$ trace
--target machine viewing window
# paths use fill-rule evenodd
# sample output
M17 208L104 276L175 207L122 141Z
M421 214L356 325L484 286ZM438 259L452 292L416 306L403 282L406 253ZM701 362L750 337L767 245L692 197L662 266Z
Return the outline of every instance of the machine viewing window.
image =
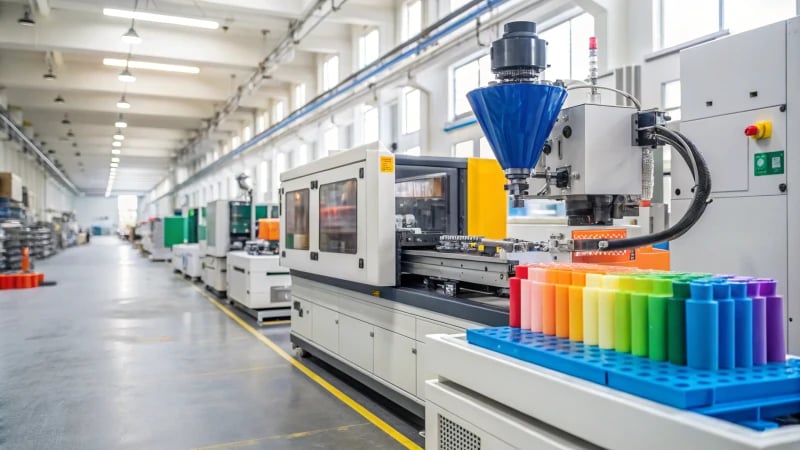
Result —
M355 178L322 185L319 188L319 251L324 252L330 252L350 254L357 254L357 181Z
M447 181L447 175L439 173L410 179L402 180L395 183L396 221L400 228L418 228L426 232L438 232L443 233L447 231L448 222Z
M285 194L286 221L286 234L285 245L287 249L305 250L309 249L309 189L296 190Z

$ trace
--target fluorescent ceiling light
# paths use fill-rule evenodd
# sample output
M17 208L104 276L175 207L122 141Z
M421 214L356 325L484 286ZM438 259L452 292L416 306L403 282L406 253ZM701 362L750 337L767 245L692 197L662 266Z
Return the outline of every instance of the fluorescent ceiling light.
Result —
M138 11L124 10L109 8L103 8L103 14L107 16L138 20L152 22L169 24L210 29L214 30L219 28L219 23L211 20L198 19L176 16L165 15Z
M122 142L118 141L114 141L113 143L112 141L112 146L115 147L120 147L122 146Z
M116 148L111 150L111 154L116 155L117 155L121 154L121 150Z
M157 63L144 61L132 60L128 61L124 59L108 58L103 58L103 64L107 66L118 67L126 67L136 69L153 70L160 71L175 72L193 74L197 74L201 71L199 67L182 65Z
M126 101L125 95L122 95L120 99L116 104L117 108L122 109L130 109L131 107L130 103Z
M120 159L119 157L112 157L111 160L111 162L119 163Z
M142 42L142 39L135 30L132 25L127 32L121 36L121 39L124 43L132 45L136 45Z
M115 168L119 166L119 163L115 162L111 162L110 165L110 167Z
M113 139L117 141L121 141L125 139L125 137L121 132L120 130L116 130L118 131L113 135Z
M124 119L122 113L121 115L120 113L119 118L115 123L114 126L117 128L125 128L127 127L127 123Z
M136 81L136 77L132 74L128 68L126 67L118 76L119 81L127 83L132 83Z

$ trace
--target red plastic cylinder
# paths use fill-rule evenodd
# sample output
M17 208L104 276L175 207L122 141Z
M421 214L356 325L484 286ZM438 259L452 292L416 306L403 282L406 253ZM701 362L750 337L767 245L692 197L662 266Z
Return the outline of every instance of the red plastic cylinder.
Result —
M32 276L29 274L21 274L20 276L22 279L22 287L25 288L32 288Z
M36 288L39 287L39 275L41 275L37 273L33 273L29 275L29 276L31 280L31 286L32 288Z
M520 328L521 324L521 300L520 296L521 286L521 278L513 277L509 281L510 288L509 295L510 299L509 308L509 326L513 328Z
M0 290L2 290L9 289L10 279L10 277L6 274L0 274Z
M42 273L37 273L38 283L38 284L42 284L40 283L44 282L44 274Z

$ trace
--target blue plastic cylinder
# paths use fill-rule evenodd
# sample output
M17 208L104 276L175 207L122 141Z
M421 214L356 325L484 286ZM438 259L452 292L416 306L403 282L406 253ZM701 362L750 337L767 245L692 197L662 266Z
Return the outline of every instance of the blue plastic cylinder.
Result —
M749 368L753 366L753 304L751 299L747 297L747 282L745 280L740 282L736 281L731 283L731 296L734 300L735 316L735 363L737 367Z
M717 370L719 366L719 306L713 297L713 283L706 281L695 281L690 284L691 298L686 300L686 341L687 365L692 368L703 370Z
M718 302L718 311L719 317L718 321L719 335L719 369L730 369L735 367L735 303L731 296L731 291L730 284L725 281L715 281L713 287L714 300Z

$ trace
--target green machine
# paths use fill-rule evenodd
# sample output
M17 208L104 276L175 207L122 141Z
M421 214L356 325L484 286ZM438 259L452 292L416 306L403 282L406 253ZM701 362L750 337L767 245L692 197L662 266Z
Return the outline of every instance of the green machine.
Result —
M185 232L186 240L185 242L190 244L205 240L205 207L200 208L189 208L186 212L186 228Z
M166 248L170 248L174 245L179 244L183 244L186 237L186 226L187 218L180 216L173 216L163 218L163 246Z

